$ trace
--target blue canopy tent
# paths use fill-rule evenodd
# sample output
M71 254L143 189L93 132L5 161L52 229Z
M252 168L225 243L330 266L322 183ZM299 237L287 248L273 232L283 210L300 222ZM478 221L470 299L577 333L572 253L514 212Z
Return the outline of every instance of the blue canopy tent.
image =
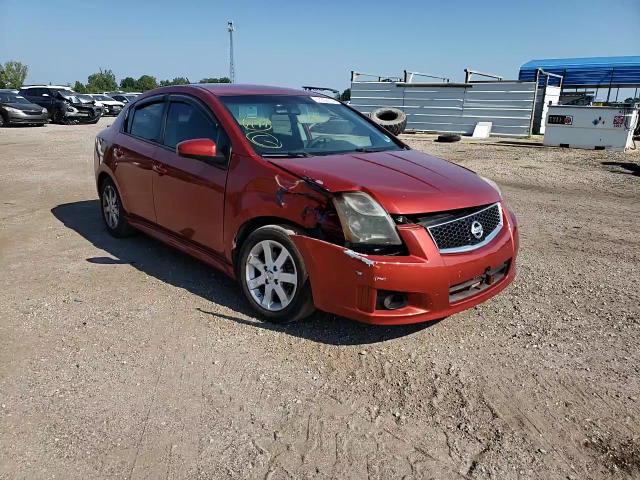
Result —
M519 80L528 81L535 81L539 71L563 76L561 86L565 88L609 88L609 95L612 88L636 88L636 97L638 87L640 87L640 56L620 56L618 57L599 57L532 60L521 66L519 74Z

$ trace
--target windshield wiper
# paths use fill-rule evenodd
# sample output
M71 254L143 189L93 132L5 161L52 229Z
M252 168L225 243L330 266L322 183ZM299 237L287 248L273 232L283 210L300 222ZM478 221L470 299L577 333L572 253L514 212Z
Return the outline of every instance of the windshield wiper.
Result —
M374 148L368 147L358 147L354 150L357 152L370 153L374 152L378 152L390 150L389 148L385 147Z
M260 156L268 158L304 158L313 157L310 153L302 151L290 151L288 152L265 153Z

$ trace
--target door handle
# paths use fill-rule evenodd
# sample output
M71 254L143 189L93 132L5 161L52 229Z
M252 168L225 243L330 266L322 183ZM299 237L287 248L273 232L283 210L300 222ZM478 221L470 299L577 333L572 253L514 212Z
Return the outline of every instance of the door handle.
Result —
M113 152L114 157L117 159L121 159L124 155L123 151L118 147L114 147Z
M154 163L151 169L160 175L164 175L167 174L167 169L162 166L162 165L158 163Z

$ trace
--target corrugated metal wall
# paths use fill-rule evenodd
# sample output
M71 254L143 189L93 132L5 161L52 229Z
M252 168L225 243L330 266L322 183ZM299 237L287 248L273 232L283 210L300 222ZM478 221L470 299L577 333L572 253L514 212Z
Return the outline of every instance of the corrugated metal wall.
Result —
M445 132L471 134L479 121L489 121L493 123L491 134L503 136L529 136L536 82L501 81L497 82L475 82L464 84L443 84L379 82L355 82L351 83L351 105L360 111L367 114L376 108L387 106L403 109L408 117L407 130Z

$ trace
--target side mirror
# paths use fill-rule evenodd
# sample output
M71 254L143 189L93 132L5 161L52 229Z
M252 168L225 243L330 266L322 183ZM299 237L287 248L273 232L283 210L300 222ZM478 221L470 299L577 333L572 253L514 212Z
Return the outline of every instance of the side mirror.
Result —
M210 139L204 138L192 139L180 142L176 147L176 154L182 157L196 159L215 166L222 166L226 164L226 157L222 154L218 153L216 143Z

